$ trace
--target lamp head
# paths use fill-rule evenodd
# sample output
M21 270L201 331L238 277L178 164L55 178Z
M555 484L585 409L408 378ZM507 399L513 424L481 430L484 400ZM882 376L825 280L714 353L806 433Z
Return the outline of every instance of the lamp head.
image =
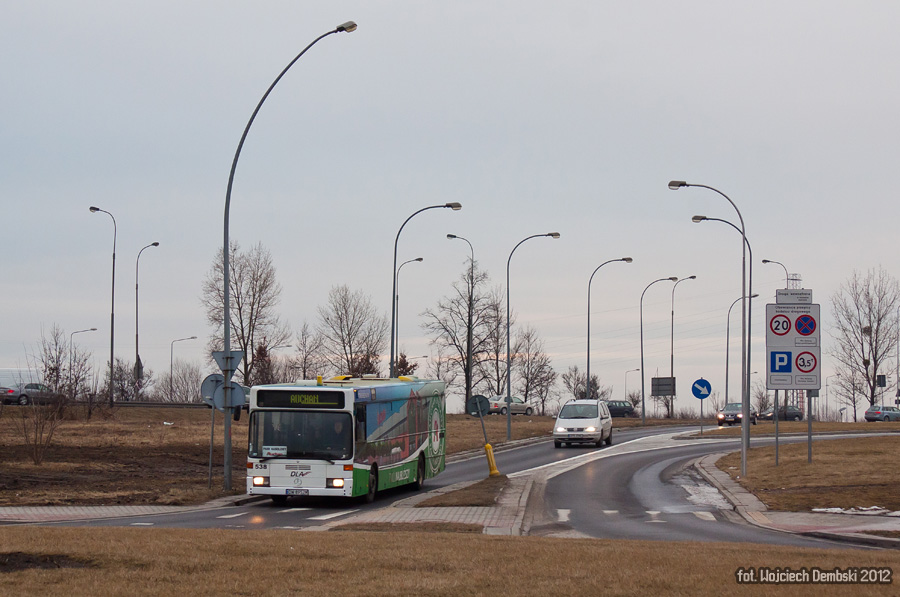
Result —
M422 262L424 258L422 257L417 257L419 258L415 258L414 261L418 262Z
M192 336L187 339L197 339L197 336Z
M89 332L90 331L97 331L97 328L90 328Z
M764 264L773 263L772 261L767 259L763 259L762 262Z
M354 32L357 28L357 24L352 21L348 21L338 26L336 29L339 32Z
M456 202L452 202L444 205L444 207L452 209L454 211L458 211L462 209L462 205L460 203Z
M668 188L671 190L677 190L683 187L689 186L689 184L684 181L677 181L673 180L668 183Z
M696 275L692 275L685 279L693 280L696 279Z
M623 261L627 263L631 263L633 262L633 258L629 257L626 257L621 259L621 261Z
M706 216L700 215L696 215L692 217L692 222L697 223L704 221L708 219Z
M677 282L678 280L678 278L674 276L667 279L671 280L669 281Z
M93 206L92 206L89 208L90 212L95 213L101 210L100 209L100 208Z
M457 235L452 234L448 234L446 235L447 239L453 239L458 238Z
M160 243L158 242L154 242L150 244L152 245L150 246L157 247L158 247Z
M555 239L559 239L561 235L557 232L550 232L552 233L548 233L545 235Z
M751 299L756 298L760 295L757 293L755 293L750 296Z

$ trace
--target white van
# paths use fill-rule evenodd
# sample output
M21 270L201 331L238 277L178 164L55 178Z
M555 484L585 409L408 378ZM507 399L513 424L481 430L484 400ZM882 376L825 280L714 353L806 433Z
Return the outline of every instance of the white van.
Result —
M612 445L612 422L610 413L604 401L598 400L570 400L561 409L554 426L553 435L555 447L559 448L567 444L584 443L593 443L599 446L604 442L608 445Z

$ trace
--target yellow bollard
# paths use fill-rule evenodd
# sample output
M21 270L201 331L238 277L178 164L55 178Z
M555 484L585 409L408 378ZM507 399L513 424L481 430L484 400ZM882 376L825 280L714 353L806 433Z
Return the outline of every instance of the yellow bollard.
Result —
M499 476L500 473L496 466L492 446L489 444L485 444L485 450L488 463L489 467L489 476Z

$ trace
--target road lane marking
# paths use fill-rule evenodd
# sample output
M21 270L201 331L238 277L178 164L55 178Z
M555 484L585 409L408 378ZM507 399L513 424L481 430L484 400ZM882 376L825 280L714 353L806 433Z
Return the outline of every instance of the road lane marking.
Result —
M703 520L712 521L716 521L714 514L711 512L702 511L692 512L696 517Z
M661 511L648 511L646 512L652 519L644 522L651 523L665 523L668 521L657 519Z
M233 514L219 516L216 518L221 519L230 519L239 517L247 514L249 512L241 512Z
M617 510L603 510L603 513L606 515L616 515L620 512Z
M569 509L557 509L558 522L568 522L570 518L571 510Z
M308 518L310 520L314 520L318 521L327 520L356 512L357 510L351 510L339 512L323 515Z
M137 522L135 523L131 523L130 527L131 526L152 526L156 523L144 522Z
M277 512L280 513L286 513L304 511L312 510L312 508L298 507L300 508L291 508L279 511Z

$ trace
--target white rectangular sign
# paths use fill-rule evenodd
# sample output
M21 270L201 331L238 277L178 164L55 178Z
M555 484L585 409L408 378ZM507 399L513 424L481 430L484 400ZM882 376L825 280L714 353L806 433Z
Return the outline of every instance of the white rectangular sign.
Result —
M820 389L821 385L820 366L821 355L820 334L820 304L793 304L770 304L766 305L767 388L772 390L789 389L799 390Z
M812 289L776 289L776 304L812 304Z

